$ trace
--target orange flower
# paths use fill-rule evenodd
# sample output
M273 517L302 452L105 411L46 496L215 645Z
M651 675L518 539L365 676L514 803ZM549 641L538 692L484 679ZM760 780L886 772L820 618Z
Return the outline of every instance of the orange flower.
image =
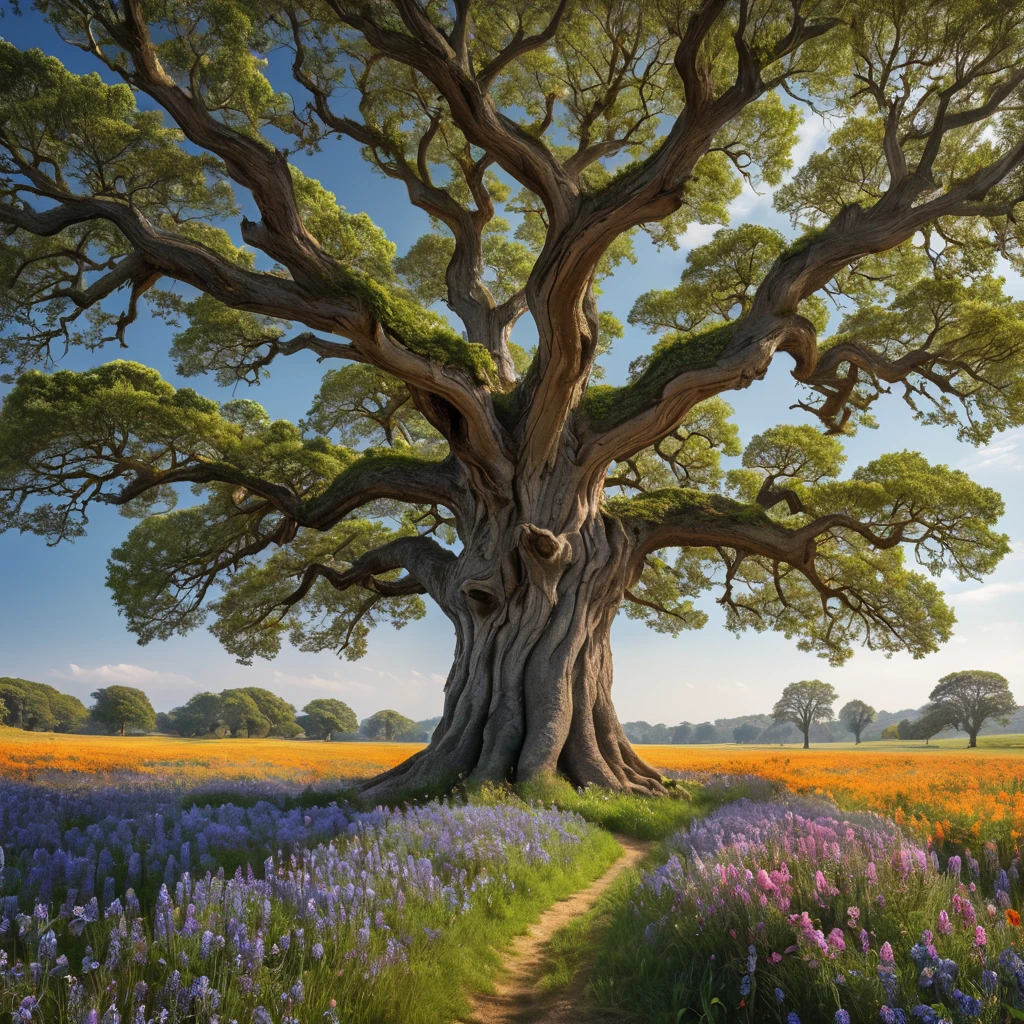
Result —
M663 769L759 775L800 794L828 793L845 810L866 809L904 820L904 827L922 839L933 834L937 843L973 845L979 838L1007 845L1024 833L1024 761L1019 750L1009 749L967 753L943 747L898 752L865 743L857 748L830 749L824 746L806 751L753 746L744 749L731 745L641 747L639 752L650 764Z
M165 736L132 737L35 733L0 726L0 778L30 779L47 775L72 773L99 774L129 772L189 784L215 779L273 779L306 783L372 775L396 765L423 747L414 743L330 743L297 741L273 738L253 739L194 740Z
M1014 927L1018 927L1021 921L1020 914L1015 910L1011 908L1005 909L1005 917L1007 924L1008 924Z

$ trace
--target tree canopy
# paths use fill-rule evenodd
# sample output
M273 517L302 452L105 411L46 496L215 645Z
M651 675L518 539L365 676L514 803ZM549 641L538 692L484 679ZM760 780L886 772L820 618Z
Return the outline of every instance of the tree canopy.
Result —
M959 730L969 733L969 747L975 747L978 733L986 720L993 717L1003 725L1018 706L1005 677L995 672L976 670L966 670L945 675L930 694L930 702L925 709L925 717L938 724L953 725Z
M528 776L566 766L575 779L658 791L659 777L630 752L611 706L610 624L618 608L670 635L706 624L701 595L715 593L729 629L776 630L835 664L858 646L923 657L948 639L955 618L933 577L980 578L1007 552L999 494L908 449L846 471L843 438L879 426L893 390L920 423L948 426L973 445L1024 421L1024 304L1007 293L999 268L1024 269L1024 8L996 0L596 0L332 1L326 4L38 0L55 33L95 62L96 72L78 75L44 52L0 42L0 349L13 386L0 413L0 524L61 542L82 536L96 502L140 520L110 559L107 581L130 629L145 643L206 624L240 661L277 655L282 643L359 658L376 623L402 626L435 600L455 626L458 650L437 743L397 779ZM168 383L139 362L115 361L80 372L53 369L65 350L131 346L142 308L170 323L176 371L225 385L261 382L280 362L311 354L330 365L305 420L274 421L248 397L219 402ZM351 145L426 217L429 230L401 255L379 227L310 175L320 155ZM637 295L624 324L602 307L602 284L647 244L672 249L690 224L715 226L709 242L690 248L677 286ZM793 359L794 418L741 443L722 394L757 382L780 352ZM729 222L730 204L746 185L766 192L792 229ZM802 123L826 112L830 137L798 167L792 158ZM280 727L250 692L229 698L238 728ZM633 357L628 381L602 384L601 354L625 340ZM529 353L512 336L524 317L533 321ZM523 628L492 629L499 613L523 618ZM559 648L543 632L574 637Z
M297 720L311 738L320 737L330 741L334 732L343 733L356 733L359 728L358 719L350 707L340 700L328 698L319 698L311 701L303 708L304 717Z
M848 731L854 733L856 745L861 742L861 735L865 727L875 720L877 713L875 709L861 700L852 700L844 705L839 712L838 717Z
M88 711L80 700L70 695L62 693L49 685L11 677L2 677L0 681L0 696L6 704L6 724L28 730L72 732L82 727L88 718Z
M360 733L368 739L383 739L389 742L394 741L421 741L427 738L425 733L416 722L391 709L386 709L378 712L363 720L359 727Z
M147 695L137 688L119 685L114 685L94 691L91 695L95 703L90 710L91 718L99 725L124 736L129 729L145 732L153 731L156 724L156 715Z
M833 716L832 705L838 697L832 685L818 680L805 680L788 684L772 710L772 716L776 722L788 722L797 726L803 734L805 748L809 747L809 734L812 725L830 721Z

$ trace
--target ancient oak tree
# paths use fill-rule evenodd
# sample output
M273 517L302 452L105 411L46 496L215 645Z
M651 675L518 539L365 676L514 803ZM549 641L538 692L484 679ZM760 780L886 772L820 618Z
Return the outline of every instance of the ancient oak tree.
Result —
M456 640L442 719L428 748L368 785L370 798L436 791L462 780L526 779L561 770L575 783L659 793L661 778L632 751L613 710L610 627L620 609L672 634L705 623L698 595L715 592L730 629L778 630L837 663L856 645L923 655L948 637L954 616L928 574L980 577L1005 553L1000 496L908 450L844 473L843 436L876 424L883 396L895 391L921 422L947 424L976 445L1024 418L1024 309L1004 292L996 260L1022 266L1020 204L1024 197L1024 7L995 0L354 0L276 1L38 0L62 47L78 46L98 71L75 75L52 56L0 43L0 314L11 383L0 421L1 523L57 542L80 536L95 502L111 503L140 520L109 561L109 587L141 642L195 629L213 609L212 632L242 661L275 655L281 643L360 656L373 623L421 616L426 595L452 620ZM53 368L68 347L140 346L134 325L144 307L173 324L177 372L232 386L257 382L282 361L318 357L327 373L303 423L274 422L247 397L221 403L169 384L139 362L109 362L85 373ZM677 287L637 296L629 319L635 357L626 383L601 383L597 359L626 329L601 306L601 284L643 246L673 247L692 223L721 227L692 252ZM370 218L345 210L345 178L315 179L348 146L430 220L430 229L402 257ZM760 380L779 352L791 361L795 393L790 420L741 446L722 395ZM794 230L725 223L744 182L771 195ZM798 168L790 156L801 123L826 115L831 137Z

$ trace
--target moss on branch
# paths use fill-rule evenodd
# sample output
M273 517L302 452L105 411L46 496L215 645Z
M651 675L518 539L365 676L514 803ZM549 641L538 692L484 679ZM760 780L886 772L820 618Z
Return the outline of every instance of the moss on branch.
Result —
M414 301L362 275L346 270L344 274L344 283L347 290L354 294L376 320L408 350L440 365L457 367L466 371L479 383L492 388L498 385L497 369L492 356L482 344L468 342L444 322L440 316L423 308Z
M604 505L605 510L627 524L634 522L652 525L723 524L766 526L775 525L762 507L755 504L736 501L722 495L700 491L692 488L666 488L631 497L618 497L606 499Z
M371 448L364 451L343 470L322 493L304 504L302 512L306 518L315 519L344 501L346 497L372 488L375 477L381 476L393 477L396 473L407 472L411 474L426 469L435 469L444 459L411 454L406 451L382 448Z
M651 354L648 364L635 380L623 386L593 385L586 390L579 408L595 430L607 430L643 412L659 400L668 383L683 372L705 369L712 366L727 346L732 336L733 325L723 324L693 336L669 335L657 344Z

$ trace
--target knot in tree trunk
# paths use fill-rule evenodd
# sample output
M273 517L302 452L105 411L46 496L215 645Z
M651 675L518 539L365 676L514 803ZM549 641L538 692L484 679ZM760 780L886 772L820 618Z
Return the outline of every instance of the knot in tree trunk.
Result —
M557 535L548 530L525 522L520 527L518 546L526 575L530 583L542 591L551 607L557 601L557 587L566 567L573 562L573 547L568 535Z

